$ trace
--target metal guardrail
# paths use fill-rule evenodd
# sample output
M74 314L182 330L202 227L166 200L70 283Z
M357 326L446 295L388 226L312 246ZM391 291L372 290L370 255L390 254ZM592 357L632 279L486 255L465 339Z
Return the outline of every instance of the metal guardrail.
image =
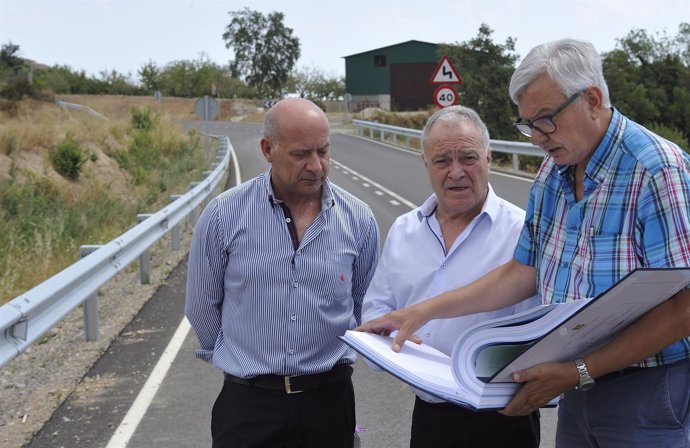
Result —
M61 100L57 100L57 104L61 107L68 109L72 109L76 110L85 111L92 115L107 121L111 121L109 119L96 111L86 106L79 104L71 103Z
M91 251L81 259L59 273L0 307L0 368L16 357L79 305L84 304L85 332L88 340L93 340L94 332L97 339L98 326L97 319L97 290L144 253L167 233L175 230L180 222L190 214L193 225L198 218L200 205L210 198L222 180L229 166L231 145L227 136L219 139L219 148L216 162L211 164L212 169L201 182L195 183L188 193L175 197L169 205L156 213L148 216L135 226L110 242Z
M352 124L356 126L358 136L368 137L374 139L374 131L378 132L380 141L393 144L418 151L421 147L422 130L419 130L399 127L361 120L352 119ZM491 139L490 144L493 152L507 153L512 156L512 167L515 174L519 173L519 163L518 156L532 156L543 158L544 154L543 150L529 143L498 140ZM363 134L366 129L368 135ZM398 139L402 136L402 142ZM411 144L415 142L416 146Z

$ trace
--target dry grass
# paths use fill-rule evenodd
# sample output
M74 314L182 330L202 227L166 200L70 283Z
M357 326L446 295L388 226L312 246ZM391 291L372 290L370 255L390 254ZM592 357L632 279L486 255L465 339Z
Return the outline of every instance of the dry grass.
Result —
M169 202L170 194L187 190L190 181L197 180L204 168L172 176L168 173L161 173L146 186L135 184L131 174L120 166L113 156L119 151L127 151L133 140L131 109L147 108L155 114L156 101L152 98L113 96L76 96L61 97L68 102L85 105L108 117L107 121L81 111L64 109L51 102L25 100L18 103L0 103L0 199L20 197L21 205L36 198L37 208L21 207L25 212L36 215L23 217L19 228L11 227L18 219L6 215L7 210L0 210L5 219L0 228L7 237L0 236L0 273L0 304L19 295L77 260L79 244L103 244L135 224L134 214L157 210ZM163 113L151 135L159 149L174 151L180 141L198 145L199 138L192 138L177 124L177 120L197 119L193 111L195 99L171 98L163 101ZM50 152L70 135L89 156L77 181L70 181L56 172L50 161ZM48 202L75 209L65 222L45 222L40 209L46 201L37 197L46 194L51 198ZM101 221L85 227L98 229L97 233L82 236L86 241L64 240L63 227L74 226L75 219L80 227L97 219ZM121 211L122 218L113 219L113 208ZM100 203L105 204L102 211L98 208Z
M147 108L153 113L158 113L158 103L154 97L137 97L110 95L60 95L59 99L69 102L87 106L110 119L128 118L131 108ZM195 105L198 98L187 98L163 97L160 106L160 112L162 120L200 120L195 113ZM254 121L249 116L261 106L260 101L243 100L219 99L220 111L219 110L220 120L243 120Z

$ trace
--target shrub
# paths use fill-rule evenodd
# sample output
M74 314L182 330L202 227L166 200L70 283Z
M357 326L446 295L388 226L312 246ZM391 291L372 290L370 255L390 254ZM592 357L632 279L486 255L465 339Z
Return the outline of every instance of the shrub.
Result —
M650 131L676 144L686 151L686 152L690 152L690 148L689 144L688 139L684 136L682 131L675 127L670 127L663 124L657 123L653 123L647 127Z
M64 141L58 144L56 150L51 153L51 161L57 172L71 180L77 180L80 174L82 165L87 161L88 156L78 143L72 136L68 136Z
M152 130L155 124L154 119L152 119L150 110L147 108L142 109L132 108L131 110L132 120L132 127L139 130L146 131Z

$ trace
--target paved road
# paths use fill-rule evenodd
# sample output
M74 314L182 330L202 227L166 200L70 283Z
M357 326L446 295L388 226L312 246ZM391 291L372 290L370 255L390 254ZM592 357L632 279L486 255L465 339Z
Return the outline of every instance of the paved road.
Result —
M210 415L212 403L221 387L222 375L212 367L194 358L197 341L183 319L183 310L186 262L182 262L87 375L78 389L56 412L51 420L33 440L28 448L49 447L160 447L173 448L210 446ZM394 149L347 135L333 134L331 180L369 202L377 215L383 238L395 217L422 202L431 191L418 155ZM358 423L368 430L361 433L361 446L368 448L406 447L408 443L413 396L406 385L385 373L372 371L359 361L355 366L354 382L356 391ZM229 135L240 161L241 179L246 180L265 170L267 166L258 149L259 126L246 124L217 123L210 126L210 133ZM530 183L516 178L492 175L491 182L498 194L524 207ZM556 410L543 410L542 427L542 447L552 447ZM161 359L170 358L169 369L161 375ZM160 385L153 379L161 377Z

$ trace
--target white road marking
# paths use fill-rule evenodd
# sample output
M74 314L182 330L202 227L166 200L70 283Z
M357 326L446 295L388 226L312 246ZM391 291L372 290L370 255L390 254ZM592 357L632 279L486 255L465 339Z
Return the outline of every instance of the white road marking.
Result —
M176 356L183 344L192 326L184 316L177 329L138 395L122 421L111 438L106 448L126 448L137 428L153 400ZM242 184L237 154L230 142L228 149L232 154L236 176L236 185Z
M407 200L396 193L386 188L374 181L351 169L347 168L341 163L331 159L331 163L337 166L340 166L347 170L354 175L358 176L360 178L364 181L372 185L380 191L375 191L376 194L380 196L385 193L401 203L406 205L412 209L418 207L413 203Z

